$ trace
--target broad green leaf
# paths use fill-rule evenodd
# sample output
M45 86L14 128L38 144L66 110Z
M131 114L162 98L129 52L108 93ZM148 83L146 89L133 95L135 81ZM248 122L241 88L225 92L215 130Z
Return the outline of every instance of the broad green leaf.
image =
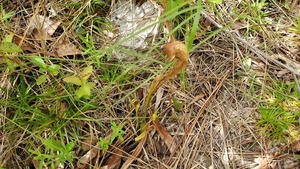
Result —
M89 66L85 68L84 68L81 74L84 74L82 75L87 74L88 74L92 73L93 69L93 66Z
M5 36L2 40L2 42L12 42L14 34L12 33L10 34Z
M47 77L47 75L42 75L38 77L36 81L38 86L39 85L40 85L46 81Z
M61 66L56 64L52 64L54 65L51 65L47 68L49 72L55 76L58 74L58 70L59 70Z
M16 70L14 69L20 65L14 62L8 58L5 58L5 61L7 65L8 69L8 70L13 71L14 71Z
M14 15L14 12L10 11L12 12L9 12L3 15L2 18L3 20L7 20L8 19Z
M65 81L67 83L71 83L76 85L80 85L78 86L82 85L82 83L81 79L75 76L70 76L63 79L63 81Z
M7 63L8 68L10 71L14 71L16 66L17 66L14 62L9 59L5 59L6 61L6 65Z
M217 4L221 4L223 0L207 0L210 2Z
M76 92L77 98L80 99L81 97L88 98L90 97L91 93L91 89L89 85L87 84L83 84Z
M47 66L42 58L43 57L37 56L31 56L30 59L31 62L37 66L39 66L41 68L46 68L46 66Z
M79 90L81 90L83 94L83 96L85 96L89 97L91 94L91 89L89 85L87 84L85 84L81 86Z
M39 72L42 73L46 72L46 68L44 68L40 67Z
M2 42L0 45L0 52L5 53L21 52L22 52L22 49L17 45L11 42Z
M95 87L95 83L91 82L88 82L86 85L91 89Z
M89 66L85 68L84 69L81 74L83 76L82 79L84 81L86 81L90 76L93 70L93 67L91 66Z
M175 8L181 5L184 1L182 0L171 0L167 1L167 8L166 6L167 10L167 11L171 11L170 10Z
M83 93L82 90L78 89L79 90L76 90L75 94L76 92L76 98L79 99L82 97L83 97Z

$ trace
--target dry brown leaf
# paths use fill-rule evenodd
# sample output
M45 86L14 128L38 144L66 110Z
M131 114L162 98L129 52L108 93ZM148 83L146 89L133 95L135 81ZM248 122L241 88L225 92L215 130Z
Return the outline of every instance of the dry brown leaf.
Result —
M73 55L82 54L82 51L78 49L75 45L71 43L67 37L63 38L61 38L55 45L54 49L56 54L58 55L56 56L62 56L60 57L64 56Z
M84 151L86 151L90 150L93 145L96 144L97 140L98 142L98 138L97 137L93 135L88 135L90 136L86 136L86 137L82 142L81 149Z
M163 88L159 88L156 93L155 110L156 109L160 106L159 105L161 102L164 91L164 89Z
M97 145L90 150L83 156L78 160L76 169L84 169L88 168L91 164L90 163L94 161L96 156L98 157L96 158L100 158L104 156L104 153L100 152L99 150L99 146ZM124 138L124 140L130 136L131 134L132 136L132 132L128 132L123 138ZM119 140L113 145L116 147L117 147L123 142ZM101 167L101 169L104 169L109 166L106 165L106 166ZM109 135L105 138L107 139L111 137L111 135ZM121 154L120 152L115 152L115 154ZM96 138L92 138L95 139L97 141L98 139ZM108 150L109 152L110 150L111 146ZM119 155L121 156L123 155Z
M115 149L110 157L107 159L106 164L107 165L103 166L104 167L107 169L118 169L120 167L121 161L121 160L123 153L122 149L118 149L120 148L116 149ZM101 168L102 169L102 167Z
M255 158L254 161L259 165L255 168L260 169L268 169L268 161L265 159L258 157L260 158Z
M29 27L29 30L32 31L33 36L37 39L44 40L50 40L52 35L53 35L55 31L61 23L60 21L53 21L45 16L41 15L34 15L31 19Z
M162 139L164 141L168 148L171 153L173 153L174 152L176 147L175 144L174 140L171 135L170 135L168 131L166 131L160 123L161 122L157 119L153 121L154 126L157 131Z
M230 27L234 30L237 30L246 28L246 25L244 23L240 22L236 22Z
M292 150L298 152L300 151L300 141L298 140L299 141L295 141L292 145Z
M15 35L13 40L15 44L16 43L19 47L20 46L23 51L28 51L32 53L42 54L50 56L57 56L56 54L48 52L49 51L39 50L38 50L33 47L31 47L33 46L29 44L28 41L23 40L21 37L16 36Z
M89 151L83 156L78 160L77 165L77 169L83 169L87 168L88 164L89 165L93 158L95 158L98 153L99 152L97 148L93 148Z

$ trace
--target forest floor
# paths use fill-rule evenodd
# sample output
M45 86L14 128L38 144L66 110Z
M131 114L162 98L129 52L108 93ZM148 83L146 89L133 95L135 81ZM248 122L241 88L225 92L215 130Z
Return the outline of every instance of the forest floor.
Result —
M300 0L283 1L249 0L179 0L167 1L166 6L161 2L152 0L118 1L91 0L85 1L70 0L66 2L61 0L43 1L16 1L2 0L0 6L0 169L23 168L79 168L99 168L103 169L136 168L229 169L233 168L280 169L300 168L300 36ZM171 69L176 59L172 62L166 58L164 44L168 42L171 33L179 41L186 44L189 55L187 67L176 76L164 83L154 95L148 108L145 103L152 81ZM167 20L173 29L164 28ZM141 113L144 107L147 107L146 114Z

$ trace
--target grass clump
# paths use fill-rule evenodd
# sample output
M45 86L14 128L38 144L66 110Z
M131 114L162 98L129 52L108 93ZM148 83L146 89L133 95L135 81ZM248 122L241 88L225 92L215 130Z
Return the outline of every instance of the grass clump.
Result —
M261 115L261 119L257 123L260 128L262 135L267 136L271 140L277 143L281 142L285 142L292 141L300 135L295 135L295 131L299 130L300 120L300 102L299 100L300 96L300 92L297 87L296 82L284 82L280 81L277 83L273 83L272 89L268 95L267 93L267 101L262 104L258 110Z

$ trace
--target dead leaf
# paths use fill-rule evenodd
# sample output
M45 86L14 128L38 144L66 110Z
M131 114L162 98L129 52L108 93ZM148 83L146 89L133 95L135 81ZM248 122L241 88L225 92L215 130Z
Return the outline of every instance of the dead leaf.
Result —
M90 150L93 145L96 144L97 140L98 142L98 138L97 137L93 135L90 135L88 136L84 139L82 143L81 148L83 151L87 151Z
M163 88L159 88L157 91L156 95L155 108L156 110L159 106L159 105L161 102L164 91L164 89Z
M97 145L90 150L83 156L78 160L77 165L77 169L85 169L91 166L91 162L96 159L95 158L95 157L100 158L104 156L104 153L100 152L99 147L99 145ZM132 132L129 132L123 137L125 141L125 139L132 135ZM116 147L117 147L123 142L119 140L113 145ZM107 139L111 137L111 135L109 135L105 138ZM102 169L105 169L106 165L105 167L104 165ZM115 154L121 154L117 152L116 152ZM110 149L109 147L108 152Z
M300 150L300 142L299 138L296 138L295 141L293 141L291 145L291 149L296 152L299 152Z
M237 30L246 28L246 25L241 22L236 22L230 27L234 30Z
M61 23L60 21L53 21L45 16L41 15L34 15L31 19L29 27L29 29L32 33L33 35L36 39L45 40L50 40L52 35L53 35L55 31Z
M83 169L87 168L87 167L90 163L92 160L93 159L95 158L99 151L97 148L92 148L92 149L88 151L85 155L80 158L77 163L77 169Z
M64 56L73 55L82 54L82 51L78 49L75 45L70 42L69 38L65 37L60 39L59 40L55 45L54 48L56 54L57 52L57 56L62 56L60 57Z
M170 135L168 131L166 131L160 123L161 122L157 119L153 121L154 126L157 131L162 139L164 141L168 148L171 154L172 153L174 152L176 147L175 144L174 140L171 135Z
M121 160L123 153L122 149L118 148L119 149L115 149L110 157L107 159L106 164L107 165L103 166L104 167L107 169L118 169L120 167L121 161ZM101 168L102 169L102 167Z
M265 158L257 157L259 158L255 158L254 161L259 165L254 168L257 169L269 169L274 167L275 169L276 163L271 162L274 160Z
M27 40L23 40L23 39L17 36L14 36L14 43L15 43L24 51L28 51L32 53L42 54L50 56L57 56L56 54L48 52L49 51L39 50L38 50L32 47L32 45L30 45L30 44Z

